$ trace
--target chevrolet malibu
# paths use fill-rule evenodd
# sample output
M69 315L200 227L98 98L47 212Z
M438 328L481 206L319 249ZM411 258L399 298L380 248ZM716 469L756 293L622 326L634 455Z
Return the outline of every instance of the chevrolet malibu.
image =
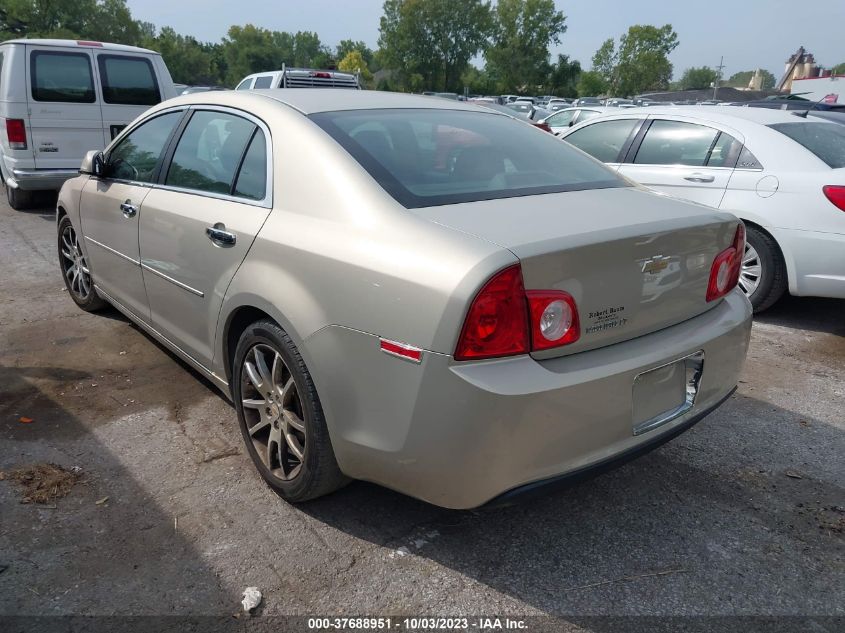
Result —
M58 257L69 294L82 309L94 312L109 303L217 385L234 403L247 451L263 478L284 498L295 503L329 493L352 479L368 480L445 507L470 508L594 472L633 457L676 436L719 406L732 393L745 358L750 330L751 305L737 286L745 227L730 213L649 193L559 139L491 110L451 101L369 91L300 90L201 93L172 99L145 112L104 150L86 155L79 176L65 183L58 200Z

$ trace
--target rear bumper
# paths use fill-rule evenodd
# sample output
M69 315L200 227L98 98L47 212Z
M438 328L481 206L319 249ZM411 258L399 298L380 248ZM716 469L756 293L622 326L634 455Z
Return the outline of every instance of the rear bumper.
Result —
M834 298L845 298L845 234L785 229L773 229L772 233L784 253L789 274L789 289L791 294L799 296L814 296Z
M736 290L713 309L683 323L629 341L560 358L538 361L528 356L458 364L447 355L425 352L420 366L380 353L377 337L339 327L325 328L306 340L307 359L320 394L339 465L348 476L378 483L447 508L475 508L510 490L611 462L680 432L718 406L734 389L746 356L751 326L751 304ZM633 383L638 374L702 350L705 357L698 393L691 409L656 429L637 435L633 433ZM338 363L338 359L356 359L356 371L350 371L348 362Z
M26 191L49 190L59 190L65 181L78 175L78 170L72 169L20 169L16 168L11 171L11 176L6 177L6 186L19 189Z

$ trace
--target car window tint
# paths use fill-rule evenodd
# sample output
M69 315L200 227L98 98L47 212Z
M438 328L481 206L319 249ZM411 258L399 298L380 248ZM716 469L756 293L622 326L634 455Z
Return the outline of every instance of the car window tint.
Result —
M569 111L560 112L549 117L546 122L550 127L565 127L570 123L578 112L577 110L567 110Z
M129 133L108 155L108 176L113 178L141 182L152 182L155 175L155 169L170 135L182 116L182 111L165 113L144 123Z
M807 149L832 168L845 168L845 126L824 122L796 121L796 122L772 124L768 126L787 136Z
M736 165L742 146L743 145L732 136L722 131L711 151L707 164L708 167L723 167L732 168Z
M597 116L601 114L601 112L590 110L581 110L578 119L578 123L588 120Z
M634 164L673 165L704 166L713 143L718 133L715 129L699 125L683 122L663 120L654 120L647 132L634 159Z
M261 200L265 197L266 187L267 163L266 140L261 130L257 130L244 157L236 182L234 190L234 195L256 200Z
M164 184L212 193L230 194L235 174L247 144L255 128L254 124L243 118L225 113L213 111L196 111L185 129L176 147Z
M82 53L64 53L44 51L32 51L30 63L32 97L37 101L54 102L91 103L96 101L92 72L89 55Z
M595 123L579 129L565 137L566 141L591 155L602 162L615 162L619 160L619 155L628 138L638 121L634 119L620 119Z
M104 101L111 104L152 105L159 103L161 99L152 64L148 59L144 58L124 56L100 55L98 59Z
M338 111L315 113L309 117L351 154L389 194L406 207L411 208L575 190L627 186L615 173L583 156L553 136L509 117L494 113L433 109L383 109Z
M250 78L242 81L236 88L236 90L245 90L249 89L252 79Z
M256 78L255 83L253 87L255 89L269 88L271 87L273 76L263 76Z
M740 153L736 168L741 169L762 170L763 166L754 155L747 147L743 147Z

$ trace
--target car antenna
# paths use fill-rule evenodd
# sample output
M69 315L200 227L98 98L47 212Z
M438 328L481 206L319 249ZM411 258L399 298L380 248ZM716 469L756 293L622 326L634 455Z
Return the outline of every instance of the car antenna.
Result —
M820 99L814 103L808 108L799 112L792 113L796 116L806 119L810 111L811 110L815 110L818 105L824 101L827 97L827 94Z

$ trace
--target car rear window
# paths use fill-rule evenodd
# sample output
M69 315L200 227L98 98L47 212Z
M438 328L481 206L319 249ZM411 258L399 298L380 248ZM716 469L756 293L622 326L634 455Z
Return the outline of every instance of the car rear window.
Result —
M832 168L845 168L845 126L823 122L798 121L796 122L771 124L769 127L787 136L804 147Z
M36 50L32 52L30 68L32 97L37 101L48 102L93 103L96 99L89 55L84 53L60 52Z
M386 191L405 207L412 208L577 190L629 186L612 171L586 157L548 133L507 116L491 113L438 109L381 109L315 113L311 119L330 135L354 157Z
M127 56L105 55L98 55L98 63L100 72L104 102L111 104L140 105L154 105L162 101L152 65L149 59Z

